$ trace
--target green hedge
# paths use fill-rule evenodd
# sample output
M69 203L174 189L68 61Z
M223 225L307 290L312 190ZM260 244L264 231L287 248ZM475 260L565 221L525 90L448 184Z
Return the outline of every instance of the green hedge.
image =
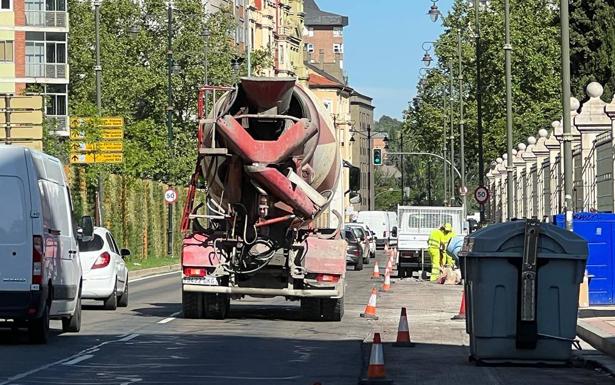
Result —
M106 173L104 177L104 224L114 235L120 247L127 248L131 250L133 260L143 260L149 257L158 257L166 255L167 249L168 206L164 201L164 194L168 185L159 182ZM84 173L75 168L70 171L71 188L76 216L89 215L94 216L96 183L95 178L89 177ZM173 205L173 229L174 241L173 256L180 256L182 235L179 230L183 207L185 201L187 189L183 187L176 187L179 197L178 201Z

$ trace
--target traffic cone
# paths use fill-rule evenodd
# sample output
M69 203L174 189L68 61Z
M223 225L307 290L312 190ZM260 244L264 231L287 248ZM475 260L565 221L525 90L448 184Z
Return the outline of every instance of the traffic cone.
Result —
M363 314L362 312L359 317L366 318L377 320L378 318L376 314L377 298L377 292L376 288L372 288L372 290L368 303L365 308Z
M378 263L376 260L373 271L371 278L372 279L379 279L380 277L380 273Z
M392 260L390 257L387 262L386 269L389 269L387 270L391 271L393 266L392 265Z
M459 313L451 318L453 320L461 320L466 319L466 315L465 298L465 290L462 294L462 298L460 308Z
M385 384L392 384L393 380L387 380L385 370L383 350L380 333L374 333L373 343L371 348L369 364L367 371L367 377L360 380L358 385Z
M386 270L385 275L385 279L381 290L382 292L386 292L390 290L391 285L390 272L389 270Z
M398 347L413 347L414 343L411 342L410 337L406 308L402 306L398 330L397 339L393 346Z

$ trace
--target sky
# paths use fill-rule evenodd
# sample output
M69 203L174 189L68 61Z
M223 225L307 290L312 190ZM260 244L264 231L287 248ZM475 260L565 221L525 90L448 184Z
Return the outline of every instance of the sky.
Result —
M344 65L349 77L349 85L358 91L374 98L374 117L377 121L383 114L400 119L409 102L415 95L420 69L423 65L421 59L424 53L422 46L423 42L436 40L442 31L441 22L432 23L427 13L432 4L430 0L316 0L321 10L349 16L349 24L344 30ZM454 0L439 0L437 4L441 12L446 14Z

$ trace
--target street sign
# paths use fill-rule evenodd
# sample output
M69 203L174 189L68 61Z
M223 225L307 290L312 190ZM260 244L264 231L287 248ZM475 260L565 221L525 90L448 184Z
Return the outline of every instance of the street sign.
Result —
M70 154L70 164L85 164L104 163L115 164L119 163L123 163L123 153L74 153L74 152Z
M481 205L483 205L489 201L490 195L489 191L486 187L482 186L479 186L475 191L474 195L477 202Z
M123 152L123 141L103 141L96 143L82 142L77 141L75 142L71 142L70 149L74 152L96 152L100 153L109 152Z
M164 198L165 202L168 204L172 204L176 202L178 197L177 193L173 188L169 188L165 191Z
M459 193L462 197L463 196L467 195L468 191L467 186L460 186L459 189Z
M81 126L94 124L96 122L97 127L110 128L124 128L124 117L101 117L97 119L89 117L70 117L70 126L71 130L80 128Z
M104 140L123 140L124 132L123 128L103 128L100 133L101 139ZM85 139L85 131L80 131L76 129L71 129L70 136L70 140L81 140Z

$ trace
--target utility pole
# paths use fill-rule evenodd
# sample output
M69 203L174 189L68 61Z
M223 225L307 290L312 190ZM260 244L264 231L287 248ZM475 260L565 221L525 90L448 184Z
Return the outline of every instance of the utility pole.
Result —
M251 63L251 48L252 50L251 43L252 45L251 38L251 33L250 10L250 0L245 0L244 5L245 12L246 34L246 42L245 47L246 45L247 68L247 77L251 77L252 72Z
M102 113L102 98L101 94L102 90L102 84L101 75L102 69L100 57L100 10L101 0L94 0L95 26L95 49L96 63L94 68L96 79L96 98L97 114L99 117ZM103 206L104 198L104 182L100 171L97 177L97 197L96 204L97 208L98 226L104 226L104 210Z
M367 127L367 131L368 151L368 205L368 211L372 211L371 193L372 189L371 184L372 160L371 144L372 140L371 131L371 125L370 123Z
M513 162L513 123L512 100L512 75L511 62L512 46L510 40L510 7L509 0L504 0L505 12L505 43L504 47L505 55L506 103L506 116L507 138L507 206L508 220L512 219L512 213L514 206L514 194L513 173L514 169ZM562 0L563 3L568 0Z
M463 219L465 222L467 215L467 197L466 184L465 161L465 156L464 115L464 109L463 92L464 88L463 83L463 70L462 49L461 30L458 30L458 49L459 71L459 104L460 115L459 119L460 137L460 152L461 174L461 188L463 191L462 197Z
M484 164L483 135L482 116L482 90L481 70L480 66L482 53L480 29L480 0L474 0L475 15L476 53L476 72L477 88L476 92L477 110L477 124L478 146L478 157L479 179L479 186L484 187L485 183L484 176L485 169ZM480 203L480 222L482 225L485 221L485 205Z
M404 180L404 158L403 154L402 154L400 158L401 180L401 205L403 206L405 205L405 201ZM404 149L403 132L401 128L400 131L399 135L400 139L400 152L402 152L403 153Z
M561 56L562 96L563 118L563 140L564 182L565 204L565 221L567 230L572 231L572 182L573 160L571 141L572 141L571 133L570 104L571 95L570 86L570 48L569 25L569 7L568 0L560 0L561 39Z
M167 71L168 89L167 124L167 143L170 153L170 157L174 158L173 143L173 97L172 80L173 62L172 35L173 31L172 27L173 19L173 11L172 2L169 0L167 9L168 27L167 45L168 43L167 57L168 73ZM168 204L167 233L167 255L172 257L173 253L173 204Z
M451 191L450 202L451 208L455 203L455 175L454 171L455 159L455 147L454 143L455 139L454 132L454 107L453 105L454 97L453 93L454 89L454 81L453 68L452 63L449 62L449 93L450 97L449 104L450 128L451 154L450 153L451 173Z
M443 191L444 189L443 202L446 207L448 204L448 166L446 161L447 157L448 150L447 119L446 113L447 105L447 101L446 88L443 91L443 122L442 120L443 127L443 131L445 135L443 146L443 155L444 159L443 163L444 167L444 186Z

